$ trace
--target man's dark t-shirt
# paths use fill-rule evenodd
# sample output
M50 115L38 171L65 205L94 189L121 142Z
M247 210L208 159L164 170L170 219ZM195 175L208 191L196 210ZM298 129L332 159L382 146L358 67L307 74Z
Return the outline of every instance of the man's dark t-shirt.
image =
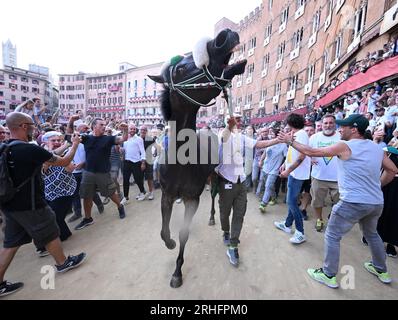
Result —
M109 173L111 168L110 163L110 158L111 150L112 146L116 144L116 136L102 136L82 135L82 142L85 146L86 158L85 170L92 173Z
M50 152L36 145L25 143L13 146L10 148L9 161L9 166L11 179L13 180L14 186L18 186L27 179L32 176L37 167L41 167L46 161L50 160L53 156ZM12 200L2 205L2 208L7 211L25 211L32 210L31 191L31 183L29 180L21 189ZM44 193L44 184L41 173L39 169L34 180L35 207L38 209L44 208L47 204ZM10 140L11 142L15 140Z

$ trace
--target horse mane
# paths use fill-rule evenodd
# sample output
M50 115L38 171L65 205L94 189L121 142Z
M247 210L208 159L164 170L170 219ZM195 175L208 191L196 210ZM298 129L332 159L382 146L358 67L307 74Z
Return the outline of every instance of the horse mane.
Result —
M160 102L161 110L163 117L166 122L170 120L172 113L172 111L170 99L170 91L165 87L164 87L160 95Z

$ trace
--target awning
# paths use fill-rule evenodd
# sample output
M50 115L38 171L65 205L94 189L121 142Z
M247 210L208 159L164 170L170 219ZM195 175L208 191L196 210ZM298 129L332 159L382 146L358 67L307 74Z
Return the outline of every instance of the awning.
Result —
M261 118L255 118L251 119L251 124L258 124L269 123L275 121L281 121L285 120L287 116L293 113L305 115L308 111L308 108L306 107L298 109L288 112L280 113Z
M339 85L320 99L315 103L315 107L317 108L321 106L324 107L332 103L344 95L351 92L359 89L365 86L393 75L398 74L398 56L396 56L385 60L374 66L370 68L364 73L359 73L351 77Z

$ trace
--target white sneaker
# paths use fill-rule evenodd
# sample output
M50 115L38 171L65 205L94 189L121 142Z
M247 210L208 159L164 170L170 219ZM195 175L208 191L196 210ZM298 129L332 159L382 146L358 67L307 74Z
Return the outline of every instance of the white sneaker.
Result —
M306 241L306 238L304 234L297 230L296 230L293 237L291 239L290 237L290 242L294 244L300 244Z
M124 205L123 206L128 204L129 203L129 199L128 199L124 197L123 198L120 203L122 204L120 205Z
M206 184L206 191L210 191L210 185Z
M274 222L275 227L289 234L291 234L292 231L291 228L287 227L286 228L285 221L280 221L278 222Z
M137 198L137 201L141 201L145 200L146 196L144 193L140 193Z
M177 204L180 204L182 201L181 197L180 199L179 197L176 201Z
M146 194L147 199L150 200L154 200L154 196L153 192L150 192Z

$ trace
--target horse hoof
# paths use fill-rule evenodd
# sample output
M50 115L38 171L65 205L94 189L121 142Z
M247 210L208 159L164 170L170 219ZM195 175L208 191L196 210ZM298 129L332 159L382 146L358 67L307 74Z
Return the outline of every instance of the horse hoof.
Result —
M173 288L177 288L181 287L181 286L183 283L182 276L178 277L174 276L172 276L172 278L170 282L170 286Z
M214 226L215 224L215 219L210 219L208 225L210 226Z
M176 242L172 239L168 240L170 241L165 242L166 247L170 250L173 250L176 246Z

